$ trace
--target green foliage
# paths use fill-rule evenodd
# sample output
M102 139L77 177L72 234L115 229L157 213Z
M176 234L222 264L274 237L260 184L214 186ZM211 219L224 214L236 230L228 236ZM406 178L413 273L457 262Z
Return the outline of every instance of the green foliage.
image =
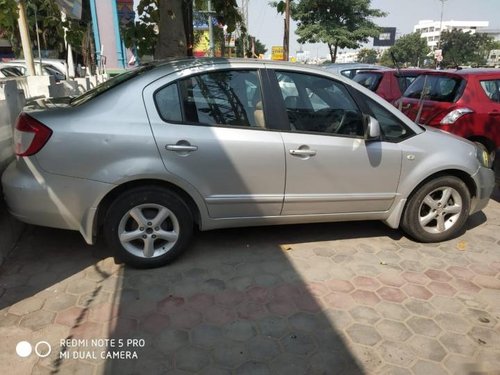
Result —
M69 19L65 22L61 22L61 14L60 10L53 0L31 0L25 4L30 34L31 44L35 49L37 46L36 23L38 23L40 44L41 50L49 50L56 51L56 55L63 55L64 49L64 27L68 28L67 37L67 41L74 46L76 52L82 52L81 46L87 27L90 16L87 11L88 6L83 5L82 20L77 20ZM19 33L18 18L18 8L15 0L0 0L0 30L2 30L3 37L7 38L12 45L15 55L19 57L21 54L21 45Z
M361 63L374 64L376 63L378 59L378 54L376 53L378 52L373 49L363 48L358 53L357 57L359 62Z
M395 65L393 59L392 61L391 52L396 59L397 63L400 67L410 67L408 66L417 67L422 66L425 60L430 58L428 56L431 51L427 44L426 40L422 38L420 33L411 33L405 35L398 39L394 45L382 55L380 62L382 65L394 67Z
M159 38L169 38L169 30L163 30L159 29L161 8L158 0L141 0L137 8L138 20L131 24L122 26L122 33L124 41L126 47L136 49L138 56L151 55L155 55L155 48L157 47ZM223 25L227 25L227 32L231 32L241 25L242 19L236 0L212 0L212 12L218 23ZM191 15L185 14L184 17L201 17L206 18L207 4L207 0L194 0L194 9L201 12ZM216 48L221 49L223 37L220 29L214 27L214 36ZM195 32L193 38L195 45L204 37L202 32ZM183 20L180 18L178 25L183 25ZM176 0L179 1L190 1L188 0Z
M457 30L451 31L444 31L441 36L441 45L443 52L443 59L442 66L447 67L451 67L463 65L477 66L481 66L485 65L490 50L494 49L496 44L493 38L485 34L476 33L474 34Z
M235 49L237 57L247 57L251 58L253 57L257 57L261 54L265 54L267 52L267 48L265 46L261 41L250 35L246 34L238 38L235 42ZM243 42L245 38L247 47L245 53L243 50ZM252 37L254 40L254 55L252 52Z
M337 48L359 48L361 44L367 42L369 37L379 36L380 28L370 19L378 17L383 17L387 14L380 10L371 8L371 0L298 0L291 4L291 16L297 23L298 43L326 43L330 50L331 60L335 63ZM284 1L273 3L281 13L284 9Z
M159 22L159 17L158 0L141 0L137 7L138 20L128 25L123 25L121 29L121 33L126 47L135 50L139 57L146 55L154 55L155 48L158 39L157 26Z
M1 37L6 38L11 44L13 48L15 54L18 55L21 48L19 35L17 17L18 19L18 9L15 0L0 0L0 29Z

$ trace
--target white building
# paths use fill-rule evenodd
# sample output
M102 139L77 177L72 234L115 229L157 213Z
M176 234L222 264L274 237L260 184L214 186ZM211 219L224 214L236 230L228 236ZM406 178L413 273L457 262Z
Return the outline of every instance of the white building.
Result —
M421 20L418 24L414 26L414 32L421 32L422 38L426 38L428 46L434 49L436 48L440 39L441 32L443 30L447 31L458 30L465 32L470 32L474 33L489 26L489 21L442 21L442 30L441 29L441 21L425 20Z

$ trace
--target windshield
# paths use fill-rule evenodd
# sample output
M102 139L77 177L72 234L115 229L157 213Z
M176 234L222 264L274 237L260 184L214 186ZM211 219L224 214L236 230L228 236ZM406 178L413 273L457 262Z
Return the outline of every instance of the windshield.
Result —
M71 100L70 104L73 106L78 106L83 104L91 100L105 92L137 76L154 68L154 65L146 65L139 68L125 72L114 77L100 84L94 88L75 98Z
M371 72L361 72L356 74L353 80L358 83L372 91L376 91L382 78L382 74L381 73Z
M442 102L456 102L460 97L467 82L461 78L444 75L421 75L415 79L415 80L403 94L404 97L409 98L420 99L421 97L426 100Z

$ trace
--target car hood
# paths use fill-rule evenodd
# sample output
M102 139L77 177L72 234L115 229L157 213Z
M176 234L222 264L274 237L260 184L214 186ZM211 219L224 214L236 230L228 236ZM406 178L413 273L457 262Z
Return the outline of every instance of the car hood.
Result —
M457 140L470 145L475 146L474 142L472 142L464 138L451 133L431 126L425 125L420 125L427 131L425 132L429 132L433 134L438 134L438 138L440 135L444 136L449 139L449 138L453 138Z

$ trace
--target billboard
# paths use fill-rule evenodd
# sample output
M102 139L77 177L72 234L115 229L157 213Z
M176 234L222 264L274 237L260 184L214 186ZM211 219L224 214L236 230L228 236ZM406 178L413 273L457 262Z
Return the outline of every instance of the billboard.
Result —
M380 33L378 37L374 37L373 46L376 47L389 47L394 45L395 44L396 32L396 28L394 27L382 27Z

